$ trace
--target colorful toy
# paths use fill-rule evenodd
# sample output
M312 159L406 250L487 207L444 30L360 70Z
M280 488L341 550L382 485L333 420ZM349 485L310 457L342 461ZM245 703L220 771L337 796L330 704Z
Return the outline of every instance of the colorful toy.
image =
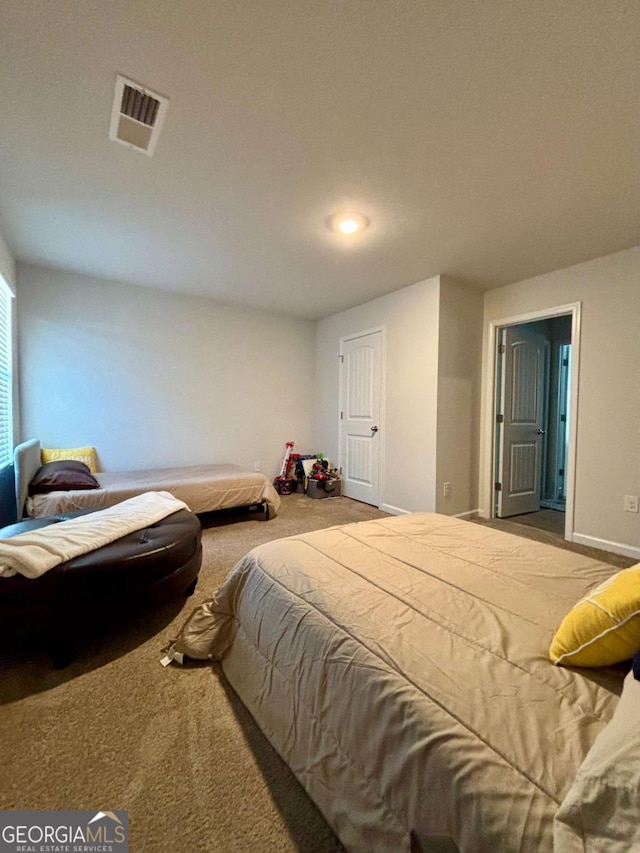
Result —
M292 490L290 476L292 460L292 449L294 446L294 442L287 442L285 455L282 462L280 472L274 480L273 484L277 492L281 495L291 494Z

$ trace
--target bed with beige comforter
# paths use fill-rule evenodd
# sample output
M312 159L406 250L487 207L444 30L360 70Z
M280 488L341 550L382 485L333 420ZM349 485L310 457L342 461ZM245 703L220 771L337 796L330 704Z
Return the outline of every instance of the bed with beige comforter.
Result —
M574 670L554 666L547 660L550 641L564 615L588 589L614 572L612 567L573 553L449 517L423 513L335 527L261 545L238 563L214 598L195 611L172 649L195 658L221 659L224 673L271 743L286 761L349 851L465 851L471 853L544 853L553 849L553 818L594 741L613 716L624 675L615 670Z
M276 515L282 500L265 474L250 471L236 464L211 464L112 472L99 472L94 475L100 487L53 491L43 494L31 494L30 484L42 464L39 439L31 439L18 445L14 452L14 460L17 516L21 519L25 514L36 518L84 510L103 509L146 492L167 492L187 504L191 512L198 514L233 508L259 506L264 509L266 518Z
M103 509L145 492L166 491L185 502L193 513L199 514L228 508L261 505L268 506L269 516L275 516L280 505L280 498L273 486L263 474L252 472L234 464L212 464L120 472L100 472L94 475L100 484L100 489L60 491L30 496L26 504L28 514L33 517L49 516L78 510Z

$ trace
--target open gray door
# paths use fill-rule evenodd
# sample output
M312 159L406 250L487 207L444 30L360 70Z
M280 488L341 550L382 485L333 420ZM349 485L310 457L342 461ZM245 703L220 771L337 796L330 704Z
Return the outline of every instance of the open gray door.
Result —
M498 431L498 463L497 516L504 517L538 511L540 507L540 483L544 409L543 405L544 377L544 338L532 323L508 327L504 330L500 355L502 360L500 406L497 419L503 423Z

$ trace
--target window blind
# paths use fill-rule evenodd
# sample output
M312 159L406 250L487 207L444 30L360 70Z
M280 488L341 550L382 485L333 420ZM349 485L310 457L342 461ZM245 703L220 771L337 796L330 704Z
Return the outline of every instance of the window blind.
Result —
M12 296L4 283L0 278L0 470L12 462L13 448L12 378L13 353L12 348Z

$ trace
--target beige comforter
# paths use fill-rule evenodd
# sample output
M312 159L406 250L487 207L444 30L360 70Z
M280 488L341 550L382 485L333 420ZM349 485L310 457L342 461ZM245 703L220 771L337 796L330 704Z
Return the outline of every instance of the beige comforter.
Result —
M578 555L445 516L417 514L337 527L262 545L240 561L214 599L195 611L173 649L194 657L219 659L232 686L350 851L466 851L470 853L547 853L553 849L553 816L594 740L613 714L621 686L620 673L575 671L552 666L547 657L551 637L565 613L593 585L612 573L612 568Z
M280 497L264 474L251 472L232 464L216 464L122 472L103 472L95 475L100 485L99 489L54 492L30 497L27 502L28 513L34 518L85 509L102 509L147 491L166 491L186 503L191 511L196 514L234 507L247 506L267 500L271 514L275 515L280 505Z

